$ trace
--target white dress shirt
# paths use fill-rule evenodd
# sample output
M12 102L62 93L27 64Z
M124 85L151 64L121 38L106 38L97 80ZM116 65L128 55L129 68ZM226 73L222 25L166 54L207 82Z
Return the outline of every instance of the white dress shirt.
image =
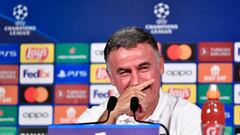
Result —
M160 96L159 101L154 111L151 116L150 116L144 121L147 121L157 123L161 123L167 127L169 131L170 135L201 135L201 112L200 108L195 105L184 99L173 96L160 90ZM107 102L105 102L99 106L95 106L91 108L86 110L78 119L78 123L89 122L93 122L98 121L98 120L106 109ZM122 115L117 119L116 124L141 124L137 122L136 122L133 117L132 117L125 114L123 115ZM160 134L165 133L165 131L161 126L160 129Z

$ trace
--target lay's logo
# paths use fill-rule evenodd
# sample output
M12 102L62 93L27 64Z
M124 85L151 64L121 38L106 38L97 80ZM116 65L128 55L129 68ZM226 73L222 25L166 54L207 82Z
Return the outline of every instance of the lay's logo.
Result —
M91 83L110 83L110 79L108 77L106 70L106 64L92 64L90 68L91 74L90 79Z
M21 57L20 59L21 63L52 63L54 60L54 45L52 44L22 44L21 47Z
M191 90L188 88L184 89L180 89L176 88L177 89L171 88L168 90L168 94L169 93L173 95L177 95L175 96L181 97L185 99L189 99L189 98L191 94Z
M26 50L26 54L25 58L28 60L34 59L37 60L45 60L49 54L49 49L47 48L29 48Z
M180 97L184 99L188 100L192 103L196 103L196 85L192 84L181 84L183 85L175 84L164 84L163 83L162 88L163 91L175 96Z
M240 105L235 105L234 108L234 124L236 125L240 125Z
M106 72L106 68L100 67L96 69L96 79L99 80L103 80L108 79L108 76Z

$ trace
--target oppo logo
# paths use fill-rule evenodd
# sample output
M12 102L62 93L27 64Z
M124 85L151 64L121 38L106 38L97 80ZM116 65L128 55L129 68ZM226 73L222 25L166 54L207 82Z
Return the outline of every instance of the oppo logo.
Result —
M48 116L50 115L46 112L27 112L23 113L23 115L24 118L33 119L46 118L50 117Z
M192 71L190 70L167 70L166 73L166 75L171 76L188 76L192 75Z

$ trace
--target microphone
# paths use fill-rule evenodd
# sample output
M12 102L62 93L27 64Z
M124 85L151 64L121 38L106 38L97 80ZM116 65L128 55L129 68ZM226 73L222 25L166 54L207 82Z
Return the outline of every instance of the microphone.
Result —
M108 110L107 118L103 121L99 122L101 123L103 123L107 122L110 116L110 112L114 110L118 100L115 96L110 96L107 106L107 112Z
M145 121L141 121L136 119L136 111L138 110L139 104L139 99L136 97L132 97L131 100L130 104L130 108L133 113L134 117L134 120L140 123L154 124L158 124L163 127L166 132L167 135L169 135L169 131L168 130L164 125L160 123L156 123Z
M107 112L108 110L107 118L103 121L92 122L82 123L73 123L71 124L77 125L81 125L96 124L101 124L106 122L107 121L108 121L111 111L113 111L117 103L118 99L114 96L110 96L110 97L107 104ZM63 125L70 125L68 124L60 124Z

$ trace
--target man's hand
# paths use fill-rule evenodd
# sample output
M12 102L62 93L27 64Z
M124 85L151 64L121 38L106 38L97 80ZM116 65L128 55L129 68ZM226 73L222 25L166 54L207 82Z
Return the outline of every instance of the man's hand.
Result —
M112 124L116 122L117 118L121 115L126 114L131 116L133 115L130 109L130 101L133 96L138 97L141 110L140 108L141 113L142 112L146 112L147 110L147 99L146 101L147 96L146 95L143 91L146 87L150 86L154 81L155 80L151 79L134 86L131 86L124 90L123 94L120 95L118 99L118 101L115 108L111 113L109 119L107 123ZM107 112L105 112L101 118L98 120L104 120L105 117L106 119ZM147 97L150 98L152 97Z

